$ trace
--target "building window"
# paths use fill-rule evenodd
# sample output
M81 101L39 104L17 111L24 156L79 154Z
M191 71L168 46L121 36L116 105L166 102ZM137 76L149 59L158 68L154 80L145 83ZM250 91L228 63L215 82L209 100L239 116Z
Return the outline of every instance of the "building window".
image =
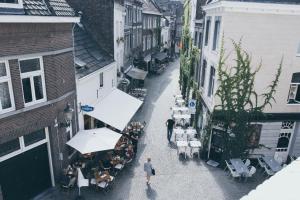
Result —
M17 139L14 139L10 141L0 144L0 157L1 157L8 154L18 150L22 147L20 147L20 142L18 137Z
M10 73L7 62L1 62L0 60L0 114L3 113L11 111L15 109L14 104L13 93L10 75Z
M145 36L143 36L143 51L147 50L146 49L147 37Z
M205 46L209 45L208 44L209 38L210 29L210 25L211 21L210 22L210 17L208 17L206 21L206 25L205 36Z
M10 3L17 4L18 2L18 0L0 0L0 3Z
M201 72L201 85L200 83L201 87L204 87L205 82L205 78L207 65L207 61L205 60L203 60L203 64Z
M198 33L199 32L195 31L194 42L194 46L198 45L197 44Z
M44 79L43 68L43 63L41 58L35 58L33 59L21 60L19 61L21 76L22 82L23 94L25 105L26 106L41 102L46 101L45 83Z
M216 17L215 22L214 30L213 41L213 45L212 49L215 50L218 48L219 39L220 25L220 17Z
M210 74L209 84L208 91L208 96L210 97L212 96L214 92L214 88L215 74L215 68L212 66L211 65Z
M202 34L200 31L198 39L198 44L197 45L200 50L202 43Z
M101 72L100 75L100 87L101 89L104 85L104 81L103 72Z
M292 76L292 80L290 86L289 94L288 99L288 104L300 104L300 72L296 73L295 72Z
M42 140L46 139L45 130L46 129L43 129L36 131L22 137L24 137L24 142L25 146L28 146Z

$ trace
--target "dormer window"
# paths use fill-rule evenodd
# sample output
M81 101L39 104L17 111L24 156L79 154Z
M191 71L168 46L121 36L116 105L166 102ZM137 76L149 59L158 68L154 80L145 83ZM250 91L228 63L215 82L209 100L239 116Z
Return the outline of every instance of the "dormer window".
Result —
M10 8L23 9L23 0L0 0L0 7L5 8Z

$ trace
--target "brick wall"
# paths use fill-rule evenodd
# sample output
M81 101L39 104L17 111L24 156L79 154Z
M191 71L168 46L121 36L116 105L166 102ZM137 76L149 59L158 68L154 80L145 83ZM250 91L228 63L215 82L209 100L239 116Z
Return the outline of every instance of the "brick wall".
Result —
M43 128L48 127L50 140L53 166L56 180L57 180L62 167L66 166L68 162L65 144L67 137L65 128L55 127L55 119L57 119L58 123L63 122L63 111L67 103L70 103L72 108L75 110L76 103L74 104L76 97L75 72L72 51L63 53L52 55L43 56L44 72L46 87L47 98L48 102L45 104L37 104L35 108L32 107L24 108L23 95L18 60L16 59L9 60L9 70L10 68L16 110L6 114L11 114L10 116L4 117L0 115L0 144L22 136ZM4 56L19 56L23 58L28 54L46 52L56 50L61 50L67 48L71 48L73 44L72 35L72 24L0 24L0 59ZM65 160L61 161L58 158L61 151ZM76 126L74 115L73 120L73 134Z
M99 46L105 49L109 54L114 55L114 34L113 36L114 31L113 27L114 13L114 0L100 0L102 1L96 0L66 0L77 12L80 11L83 13L82 18L82 22L88 31L97 42Z
M39 52L44 52L68 48L72 46L72 39L71 35L72 25L70 24L0 24L0 57L7 56L27 54Z

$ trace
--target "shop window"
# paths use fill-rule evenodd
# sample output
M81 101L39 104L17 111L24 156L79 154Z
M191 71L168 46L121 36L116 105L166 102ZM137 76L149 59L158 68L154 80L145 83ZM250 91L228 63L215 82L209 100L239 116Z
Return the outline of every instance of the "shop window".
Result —
M35 143L40 141L46 139L45 130L46 129L42 129L31 133L27 135L22 136L24 137L24 142L25 146L28 146Z
M260 124L254 124L250 126L251 130L248 143L248 147L251 148L256 148L260 145L259 144L261 133L262 125Z
M14 104L13 93L10 75L8 67L6 62L0 62L0 114L3 113L13 110L14 110Z
M46 101L46 95L44 77L42 66L42 59L40 58L36 58L34 59L21 60L19 61L20 65L20 69L22 82L23 94L25 105L26 106Z
M18 137L17 139L11 140L2 144L0 144L0 157L8 154L18 150L20 149L20 142Z

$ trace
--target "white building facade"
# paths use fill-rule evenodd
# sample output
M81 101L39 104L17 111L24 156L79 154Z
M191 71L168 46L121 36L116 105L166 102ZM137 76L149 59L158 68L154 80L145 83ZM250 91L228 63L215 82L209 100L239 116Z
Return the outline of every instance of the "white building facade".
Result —
M300 156L300 120L299 116L300 110L300 59L299 55L300 49L300 5L267 3L230 1L217 1L202 7L206 14L202 49L201 64L198 74L199 89L202 93L203 107L203 114L200 120L200 126L204 128L206 121L206 114L212 112L214 107L219 102L215 97L215 93L218 86L217 76L217 67L220 55L220 49L222 42L222 37L224 37L224 48L227 54L231 53L226 61L226 65L233 66L235 55L233 49L232 40L237 42L242 38L242 48L248 52L252 58L253 71L258 67L260 62L262 62L262 67L256 76L255 85L255 91L259 94L266 92L268 86L274 79L276 71L283 56L282 71L277 89L274 97L276 101L272 103L272 107L268 107L263 111L268 114L272 114L272 120L265 122L260 122L261 127L259 143L269 147L269 149L256 149L253 153L273 156L278 157L285 162L288 155L293 155Z
M120 72L122 67L123 67L124 58L124 28L125 10L124 5L121 5L121 3L116 1L114 3L114 59L115 59L118 71L119 72Z
M117 80L117 62L112 62L112 63L88 75L76 80L77 90L78 114L78 122L79 130L89 129L95 127L95 120L85 117L87 112L81 109L81 106L87 105L93 107L112 91L116 88Z
M166 18L162 17L161 20L161 44L163 48L167 49L169 48L171 44L170 31L169 20Z

